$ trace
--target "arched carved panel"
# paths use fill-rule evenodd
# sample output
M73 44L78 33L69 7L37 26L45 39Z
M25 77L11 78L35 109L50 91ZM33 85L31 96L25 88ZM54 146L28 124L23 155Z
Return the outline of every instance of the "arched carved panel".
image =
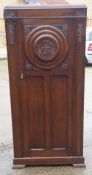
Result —
M29 59L32 63L35 66L39 68L45 69L49 69L54 67L61 63L64 59L67 53L68 47L68 46L66 38L62 32L55 27L48 25L43 25L45 26L40 26L32 30L28 35L25 42L25 47L26 53Z

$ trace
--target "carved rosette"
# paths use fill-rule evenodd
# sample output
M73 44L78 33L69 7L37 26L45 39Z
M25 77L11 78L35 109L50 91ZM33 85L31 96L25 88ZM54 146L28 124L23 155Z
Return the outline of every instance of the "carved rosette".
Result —
M50 61L53 59L55 59L53 58L57 55L59 46L57 40L56 41L55 37L53 37L50 35L45 35L47 36L42 35L42 36L36 39L34 43L34 52L38 58L42 60L43 61L47 61L45 62Z
M45 69L49 69L54 67L61 63L64 59L66 55L68 48L68 46L66 38L62 32L55 27L49 25L45 25L43 26L37 27L30 32L27 37L25 43L25 50L27 55L29 59L33 65L39 68Z

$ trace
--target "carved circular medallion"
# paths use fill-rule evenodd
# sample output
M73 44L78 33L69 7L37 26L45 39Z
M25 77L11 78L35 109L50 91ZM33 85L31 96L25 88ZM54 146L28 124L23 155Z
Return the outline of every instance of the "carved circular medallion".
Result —
M65 37L63 33L55 27L45 25L36 28L31 32L29 34L26 39L25 45L25 49L28 57L31 62L37 67L44 69L49 69L54 67L64 60L65 57L67 52L68 47L66 38Z
M35 40L34 45L34 49L35 47L34 51L37 57L43 61L49 61L55 58L58 52L59 45L58 44L57 40L55 39L56 38L50 35L43 35L41 36Z

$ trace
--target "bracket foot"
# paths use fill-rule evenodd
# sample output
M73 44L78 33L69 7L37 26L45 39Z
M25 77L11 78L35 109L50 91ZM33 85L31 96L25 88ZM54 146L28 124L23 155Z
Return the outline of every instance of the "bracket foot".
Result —
M73 167L76 168L86 168L86 166L83 162L83 164L73 164Z
M25 165L13 165L13 167L11 168L16 169L22 169L26 167Z

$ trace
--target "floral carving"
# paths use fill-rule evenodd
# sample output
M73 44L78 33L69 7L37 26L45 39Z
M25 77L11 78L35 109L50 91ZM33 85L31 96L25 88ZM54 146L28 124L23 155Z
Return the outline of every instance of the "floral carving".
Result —
M15 23L16 25L15 21L12 20L8 20L6 24L7 24L8 33L9 41L10 44L13 45L15 41Z
M84 25L85 25L82 21L81 23L77 23L77 27L78 37L78 42L83 42L85 38L85 29Z
M35 51L36 55L42 60L45 61L49 61L53 59L55 57L58 50L58 44L55 40L50 37L45 38L47 37L40 39L39 39L37 43L36 42Z

